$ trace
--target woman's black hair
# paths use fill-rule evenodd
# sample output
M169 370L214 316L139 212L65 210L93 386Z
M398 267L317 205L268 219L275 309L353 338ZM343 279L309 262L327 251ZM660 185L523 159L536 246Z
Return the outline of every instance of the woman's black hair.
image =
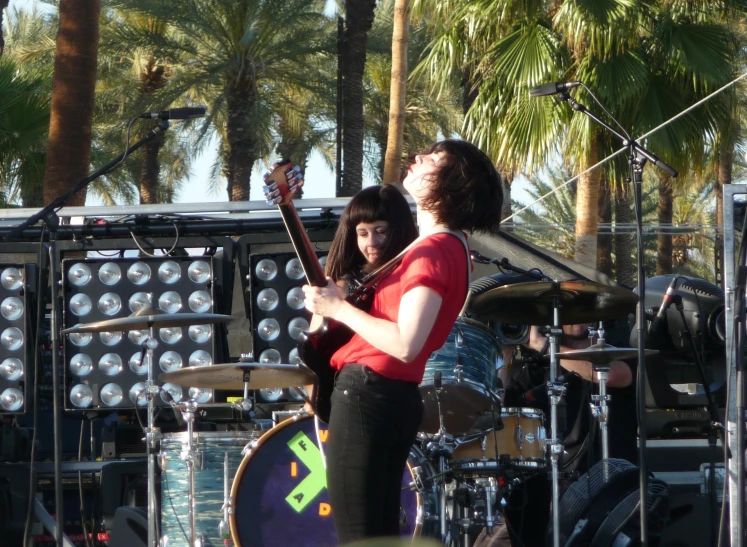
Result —
M438 222L453 230L478 231L496 233L499 229L503 200L503 189L501 179L493 163L487 155L474 145L466 141L450 139L435 143L427 153L442 153L437 172L433 178L430 195L421 202L421 207L433 214Z
M365 188L357 193L346 206L340 218L337 231L330 247L326 265L326 274L336 280L347 274L356 273L366 265L366 260L358 248L356 227L363 222L369 223L382 220L388 223L387 235L378 262L372 265L374 268L382 265L395 256L415 239L418 235L410 205L400 191L394 185L387 184Z

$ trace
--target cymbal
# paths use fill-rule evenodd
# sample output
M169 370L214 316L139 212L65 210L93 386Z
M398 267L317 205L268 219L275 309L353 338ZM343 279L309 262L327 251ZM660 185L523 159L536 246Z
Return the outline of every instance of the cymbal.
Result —
M561 325L587 323L615 319L634 311L638 298L635 293L627 289L586 281L573 281L551 282L537 281L500 286L490 289L471 298L470 308L474 315L482 319L490 319L505 323L529 325L546 325L553 324L553 303L557 300L559 304L559 321Z
M166 314L160 310L150 309L145 309L125 317L111 319L89 323L80 323L61 331L62 334L93 332L126 332L134 330L145 330L151 327L160 328L177 327L218 323L231 320L232 316L228 315L204 313L186 313Z
M249 379L249 389L262 389L294 387L316 383L316 376L309 368L302 364L231 363L206 366L187 367L171 372L159 374L159 379L163 382L168 382L183 386L230 390L240 390L244 388L245 377Z
M613 361L637 357L638 353L638 348L619 348L603 343L598 342L586 348L572 351L556 353L556 357L560 359L565 359L589 361L593 364L607 364ZM659 350L645 349L644 351L646 356L658 354ZM545 355L542 359L549 360L549 356Z

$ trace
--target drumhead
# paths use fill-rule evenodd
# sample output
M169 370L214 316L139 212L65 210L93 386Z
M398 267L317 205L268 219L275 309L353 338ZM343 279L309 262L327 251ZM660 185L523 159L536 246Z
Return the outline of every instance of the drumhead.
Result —
M325 448L328 430L326 424L320 424L319 443L315 432L313 416L306 414L289 418L268 431L254 444L239 466L232 486L233 511L229 521L233 540L238 547L273 547L283 545L298 547L334 546L338 544L326 484L326 471L323 465L318 444ZM404 522L403 536L416 536L420 534L423 513L421 496L408 487L413 480L412 468L409 462L403 476L402 506L407 517ZM426 467L419 460L416 465Z

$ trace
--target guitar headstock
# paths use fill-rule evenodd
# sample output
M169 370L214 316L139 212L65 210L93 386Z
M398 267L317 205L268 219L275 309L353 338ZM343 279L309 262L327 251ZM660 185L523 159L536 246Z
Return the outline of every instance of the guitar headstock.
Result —
M290 204L296 191L303 186L303 178L300 166L293 166L289 160L276 167L271 173L266 173L264 176L265 185L264 190L266 202L271 205Z

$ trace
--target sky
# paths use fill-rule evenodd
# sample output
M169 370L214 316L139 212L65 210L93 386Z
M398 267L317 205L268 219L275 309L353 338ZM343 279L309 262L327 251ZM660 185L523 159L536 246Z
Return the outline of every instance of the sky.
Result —
M227 200L225 178L214 191L210 191L208 183L211 167L216 160L218 139L213 139L193 161L190 177L183 183L174 201L178 203L222 202ZM305 175L304 198L335 198L335 172L328 168L320 153L314 152L309 159ZM267 168L258 165L253 172L250 189L250 201L263 201L262 175ZM35 5L43 7L37 0L10 0L9 8L31 9ZM89 194L86 205L101 205L101 202ZM512 189L512 197L527 201L522 195L517 196L513 191L515 189L522 193L520 186L515 184ZM372 177L364 172L364 186L374 184ZM328 0L327 11L334 12L334 0ZM143 134L137 132L137 125L132 137L137 140ZM173 130L179 122L175 121L171 124ZM165 105L161 110L165 110L169 105ZM136 156L129 160L136 161ZM123 133L123 146L125 137Z

